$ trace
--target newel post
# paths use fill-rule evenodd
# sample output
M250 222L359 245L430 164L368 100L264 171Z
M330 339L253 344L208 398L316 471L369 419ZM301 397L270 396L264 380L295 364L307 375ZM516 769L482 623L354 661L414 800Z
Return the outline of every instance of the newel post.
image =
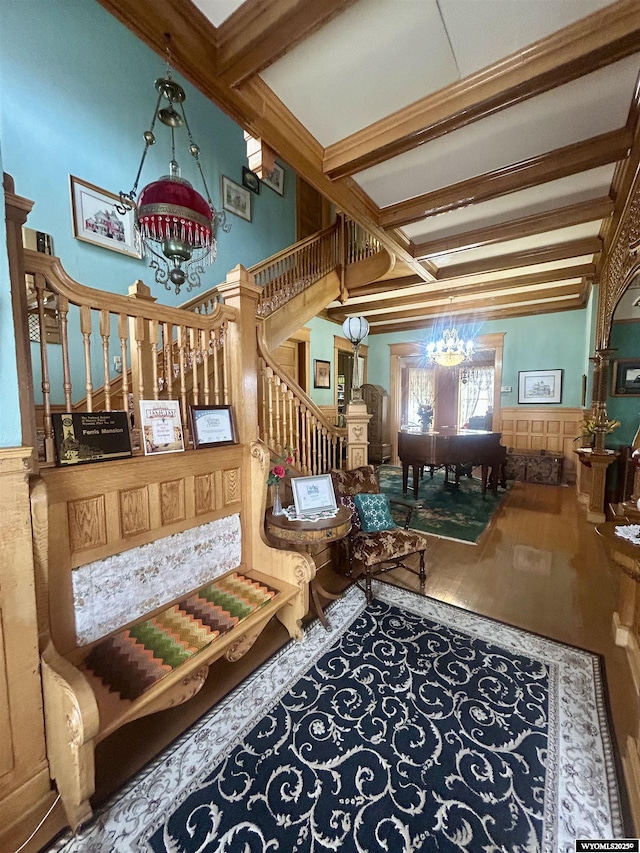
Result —
M347 429L347 455L346 466L348 470L368 464L368 425L372 416L367 411L366 403L360 400L350 402L347 406L344 417Z
M217 290L223 298L225 305L237 309L238 313L237 320L228 324L227 338L225 344L225 358L229 354L230 382L233 393L233 401L239 440L242 444L254 441L259 437L258 426L258 382L257 329L256 312L261 288L255 285L253 277L242 265L238 265L227 274L225 282L218 285Z

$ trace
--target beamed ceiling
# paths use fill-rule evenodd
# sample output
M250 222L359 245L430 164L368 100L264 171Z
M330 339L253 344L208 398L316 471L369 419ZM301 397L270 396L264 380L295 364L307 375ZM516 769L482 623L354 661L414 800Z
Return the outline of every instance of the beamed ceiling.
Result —
M390 252L390 267L383 279L351 290L347 302L329 306L328 315L337 321L354 314L365 314L374 333L424 328L444 314L475 321L574 309L584 306L618 222L638 163L638 115L640 55L640 0L333 0L98 0L159 54L165 55L165 33L171 33L173 65L250 134L272 148L278 158L342 210L371 230Z

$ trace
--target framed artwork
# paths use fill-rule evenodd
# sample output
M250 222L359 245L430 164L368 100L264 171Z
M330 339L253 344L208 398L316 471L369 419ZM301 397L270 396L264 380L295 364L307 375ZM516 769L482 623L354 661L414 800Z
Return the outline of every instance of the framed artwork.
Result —
M182 427L179 402L163 400L140 400L140 407L143 443L145 455L150 455L173 452L184 451L184 439Z
M58 466L64 466L101 461L132 456L128 411L102 411L100 412L77 412L51 413L57 462Z
M275 162L273 171L263 176L262 182L281 196L284 194L284 168Z
M249 191L229 179L225 176L222 176L222 205L224 209L248 221L251 221L251 195Z
M245 166L242 167L242 185L256 194L260 194L260 180L256 174Z
M237 443L235 423L231 405L190 405L191 433L195 449L207 447L230 445Z
M560 403L562 396L562 369L547 370L518 371L518 404L547 404Z
M330 388L330 362L328 361L314 359L314 388Z
M618 359L613 362L612 389L612 396L640 396L640 359Z
M336 512L337 508L335 495L330 474L301 477L291 479L292 492L297 515L312 514L331 511Z
M120 199L116 195L84 181L70 174L70 182L73 234L78 239L137 258L142 258L140 243L135 224L135 219L133 209L122 214L115 208Z

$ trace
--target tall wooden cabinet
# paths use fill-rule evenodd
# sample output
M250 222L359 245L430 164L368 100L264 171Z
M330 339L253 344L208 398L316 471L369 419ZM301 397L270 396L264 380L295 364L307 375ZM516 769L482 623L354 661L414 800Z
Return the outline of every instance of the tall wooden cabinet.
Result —
M389 413L389 396L386 390L379 385L363 384L362 389L363 399L367 408L367 412L372 416L369 425L369 461L376 464L381 464L386 462L390 459L391 451Z

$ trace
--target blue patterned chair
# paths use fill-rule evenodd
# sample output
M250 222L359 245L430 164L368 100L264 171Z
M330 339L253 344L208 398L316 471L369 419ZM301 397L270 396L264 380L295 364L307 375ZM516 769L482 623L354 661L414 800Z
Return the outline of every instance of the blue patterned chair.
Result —
M337 503L350 509L352 514L352 531L343 541L346 550L347 574L355 578L364 574L367 603L372 599L371 581L374 576L398 568L403 568L419 576L421 589L425 584L426 578L424 554L430 543L427 535L409 527L414 502L391 500L380 493L378 480L373 466L363 466L349 471L333 469L331 475ZM390 504L402 507L405 516L403 526L398 526L391 516ZM419 554L419 569L406 564L405 559L415 553Z

